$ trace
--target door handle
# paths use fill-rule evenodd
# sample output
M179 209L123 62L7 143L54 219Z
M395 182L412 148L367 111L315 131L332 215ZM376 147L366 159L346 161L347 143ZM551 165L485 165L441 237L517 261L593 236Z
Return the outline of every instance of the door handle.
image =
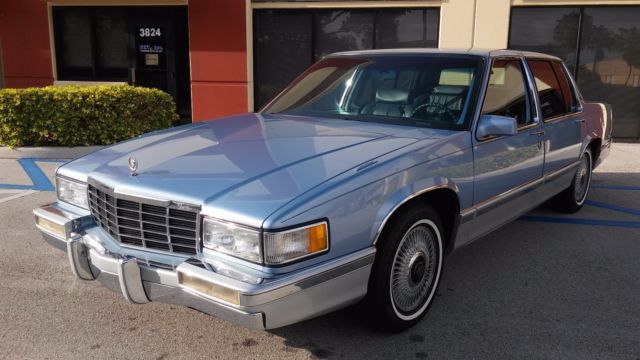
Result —
M528 135L532 136L536 136L540 137L545 134L545 131L539 131L535 132L532 132Z
M585 119L574 119L573 122L576 123L585 123Z

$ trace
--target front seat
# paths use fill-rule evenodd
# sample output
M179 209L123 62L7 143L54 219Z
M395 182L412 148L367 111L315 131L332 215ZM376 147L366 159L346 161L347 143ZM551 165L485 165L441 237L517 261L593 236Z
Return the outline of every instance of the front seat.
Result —
M412 107L408 102L409 94L407 90L384 88L379 88L376 93L376 98L375 102L367 104L361 111L360 113L364 115L373 115L384 116L401 117L410 116Z
M458 111L462 111L462 105L466 96L467 88L466 86L447 85L439 85L434 87L429 97L429 104L434 104L441 105L451 110Z

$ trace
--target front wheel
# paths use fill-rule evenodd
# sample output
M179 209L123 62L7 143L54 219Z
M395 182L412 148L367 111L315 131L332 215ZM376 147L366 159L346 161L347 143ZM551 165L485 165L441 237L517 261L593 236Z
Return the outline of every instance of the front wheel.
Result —
M574 213L581 209L586 200L590 185L592 174L592 156L591 151L587 149L581 158L577 169L572 180L571 186L559 194L555 199L555 204L558 209L564 212L570 213Z
M369 290L365 302L368 312L368 318L374 326L383 331L394 332L402 331L416 324L426 313L433 300L441 276L443 259L442 228L438 214L428 206L410 208L399 215L384 232L377 245L378 249L369 284Z

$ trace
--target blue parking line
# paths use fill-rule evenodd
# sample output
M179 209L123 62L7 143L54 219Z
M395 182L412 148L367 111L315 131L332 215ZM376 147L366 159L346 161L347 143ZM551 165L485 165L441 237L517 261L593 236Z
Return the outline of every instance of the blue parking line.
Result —
M604 220L593 219L573 218L566 218L546 216L538 216L526 215L519 218L519 220L538 222L554 223L565 224L588 225L599 226L622 227L627 228L640 228L640 222L634 221L626 221Z
M25 158L17 160L18 161L29 177L33 183L33 190L46 191L54 191L55 189L47 177L44 173L35 162L35 159Z
M17 160L31 181L32 185L12 184L0 184L0 189L21 190L53 191L55 190L54 185L50 182L48 178L36 163L37 162L57 162L62 163L68 160L27 158L22 158Z
M633 209L620 206L606 203L594 200L586 200L584 204L597 207L624 213L633 215L640 216L640 210Z
M640 191L640 187L638 186L632 186L612 185L591 185L591 188L597 189L614 190L623 190L636 191Z

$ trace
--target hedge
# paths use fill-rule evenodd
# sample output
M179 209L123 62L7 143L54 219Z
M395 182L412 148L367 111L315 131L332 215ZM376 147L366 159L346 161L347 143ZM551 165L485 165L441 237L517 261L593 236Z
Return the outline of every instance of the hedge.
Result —
M49 146L53 145L66 146L105 145L131 138L143 133L168 127L177 119L174 102L171 96L159 90L125 85L109 86L51 86L39 88L15 89L0 89L0 145L12 147L25 146Z

